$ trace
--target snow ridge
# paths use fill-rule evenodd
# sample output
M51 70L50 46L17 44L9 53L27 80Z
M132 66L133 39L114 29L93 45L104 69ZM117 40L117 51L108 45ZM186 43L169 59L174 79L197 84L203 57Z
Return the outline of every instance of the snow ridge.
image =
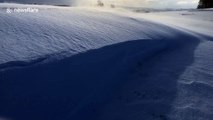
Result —
M126 120L154 120L158 119L163 120L167 119L176 120L209 120L213 117L212 110L213 91L212 87L213 71L213 46L213 37L207 34L197 33L200 26L193 26L199 28L193 31L190 27L188 28L181 23L174 25L160 21L153 20L148 22L149 17L146 18L144 14L137 14L131 15L122 13L90 8L68 8L58 7L34 6L39 8L39 14L33 14L23 13L17 14L13 13L9 14L5 13L5 9L0 9L0 83L0 117L18 120L111 120L119 119ZM202 26L202 30L206 31L213 28L204 29ZM23 7L27 7L30 5L19 5ZM0 8L6 8L4 4Z

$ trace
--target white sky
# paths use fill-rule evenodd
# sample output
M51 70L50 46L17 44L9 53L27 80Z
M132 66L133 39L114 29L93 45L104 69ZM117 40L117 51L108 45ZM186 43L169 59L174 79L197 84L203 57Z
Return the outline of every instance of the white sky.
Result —
M148 7L157 8L196 8L199 0L102 0L103 2L112 4L111 3L128 6ZM0 0L0 2L2 1L9 2L13 2L30 3L35 3L52 4L71 4L75 3L79 5L87 5L96 4L97 2L97 0Z
M172 8L176 7L174 8L196 8L198 4L199 0L137 0L140 1L145 1L146 4L147 2L147 6L159 7L162 8L160 7L166 8L164 7L168 8L172 7Z
M147 7L156 8L196 8L198 4L198 1L200 0L101 0L105 3L110 3L110 4L112 3L120 5L129 6ZM82 5L95 4L97 3L97 0L74 0L78 5Z

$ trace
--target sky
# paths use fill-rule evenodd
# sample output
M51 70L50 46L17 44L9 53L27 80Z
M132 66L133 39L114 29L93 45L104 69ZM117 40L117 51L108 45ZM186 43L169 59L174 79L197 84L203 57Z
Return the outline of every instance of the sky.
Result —
M111 4L111 3L119 5L135 7L135 6L140 7L157 8L196 8L199 0L102 0L103 2L107 4L107 3ZM54 4L61 5L74 4L79 6L84 5L89 5L96 4L96 1L98 0L0 0L0 2L8 2L25 3L31 3L48 4Z
M149 7L160 8L193 8L197 7L198 1L200 0L134 0L137 1L142 5Z

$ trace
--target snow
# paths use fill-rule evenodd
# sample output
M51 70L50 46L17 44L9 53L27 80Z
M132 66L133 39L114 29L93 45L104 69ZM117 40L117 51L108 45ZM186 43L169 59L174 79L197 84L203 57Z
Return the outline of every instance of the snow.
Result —
M149 14L144 14L144 15L146 18L156 22L159 22L165 24L169 24L173 26L177 26L182 28L187 29L191 31L203 34L210 36L213 36L213 30L212 32L213 23L212 25L213 19L213 11L211 10L203 9L205 10L191 10L175 11L161 12L157 12Z
M111 10L103 8L63 7L37 5L5 4L0 4L0 97L0 118L19 120L81 120L85 119L90 120L157 120L155 119L163 120L167 119L176 120L210 120L213 116L213 95L211 94L213 91L213 32L213 18L211 9L202 11L194 10L186 11L169 11L149 13L134 13L129 11L118 9ZM6 13L7 8L13 9L16 8L37 8L39 13Z

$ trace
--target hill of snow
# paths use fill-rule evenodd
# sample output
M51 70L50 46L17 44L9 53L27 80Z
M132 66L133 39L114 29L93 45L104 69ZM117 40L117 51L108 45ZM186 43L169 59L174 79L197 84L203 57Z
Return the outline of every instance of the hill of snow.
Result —
M150 13L134 13L122 10L109 10L97 8L63 7L44 6L34 5L0 4L0 96L0 119L23 120L135 120L210 120L213 116L213 61L213 34L212 11L181 11ZM19 13L12 11L16 8L33 8L38 9L38 13ZM7 13L8 8L13 12Z

